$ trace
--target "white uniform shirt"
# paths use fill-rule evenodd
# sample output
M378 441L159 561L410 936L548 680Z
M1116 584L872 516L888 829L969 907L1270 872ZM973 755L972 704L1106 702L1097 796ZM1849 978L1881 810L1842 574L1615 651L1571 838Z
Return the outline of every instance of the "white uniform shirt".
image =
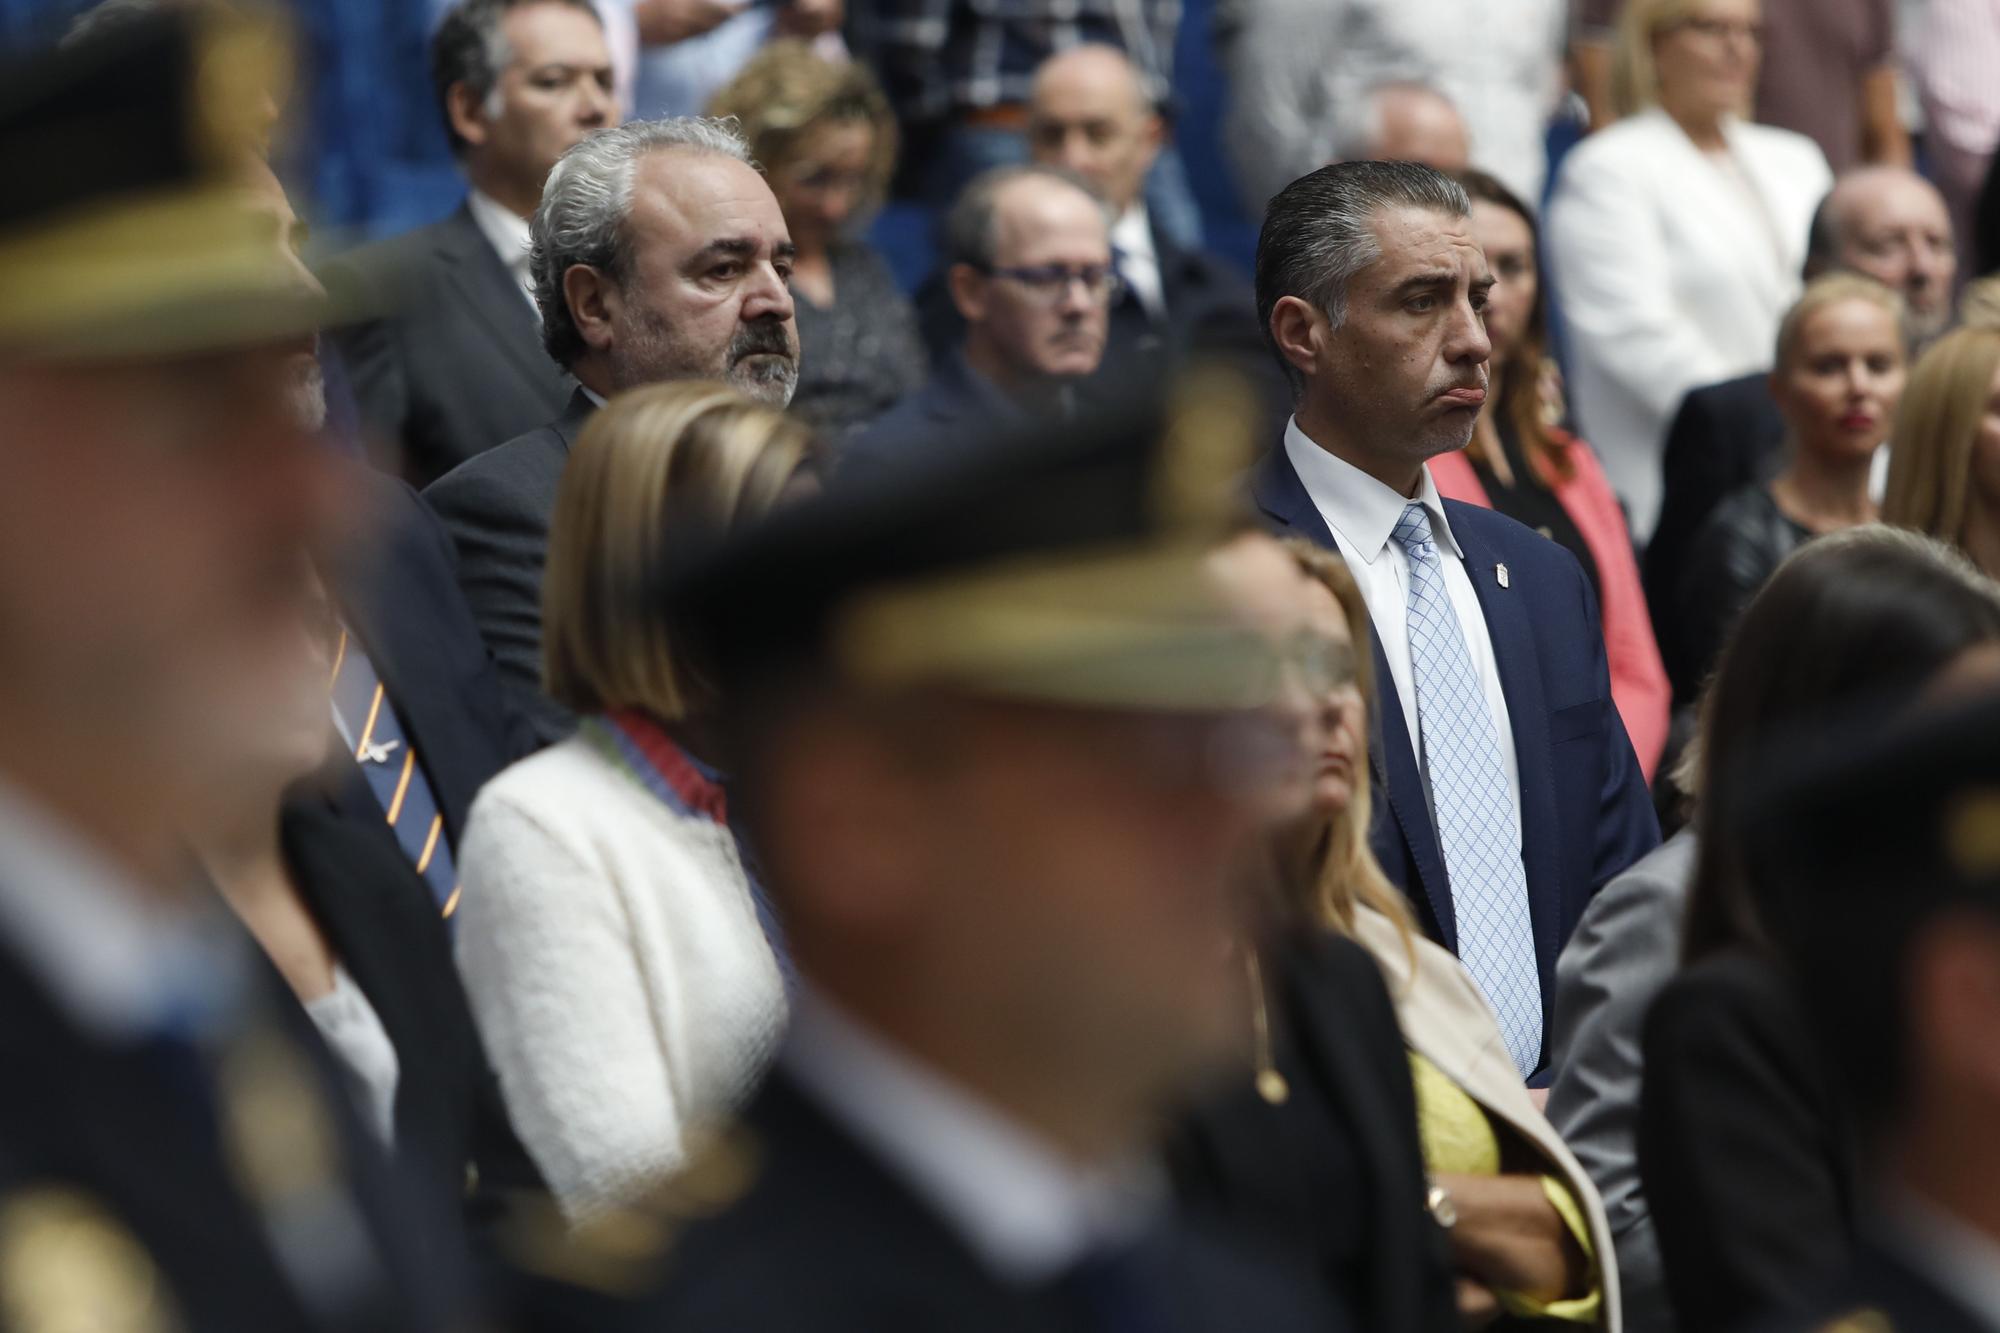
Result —
M475 188L468 194L467 205L474 222L506 268L532 309L536 309L530 265L531 234L528 222Z

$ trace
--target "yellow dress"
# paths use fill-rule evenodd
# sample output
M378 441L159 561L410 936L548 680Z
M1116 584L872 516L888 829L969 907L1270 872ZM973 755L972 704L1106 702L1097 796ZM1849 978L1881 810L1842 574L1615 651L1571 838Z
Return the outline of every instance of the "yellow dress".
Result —
M1499 1175L1501 1167L1501 1146L1490 1119L1478 1103L1426 1058L1412 1050L1410 1057L1418 1110L1420 1135L1426 1167L1431 1174ZM1591 1288L1584 1296L1544 1302L1512 1292L1493 1293L1505 1311L1518 1317L1554 1319L1587 1324L1596 1322L1602 1305L1602 1286L1597 1276L1596 1261L1587 1222L1572 1193L1560 1179L1544 1174L1540 1179L1546 1196L1578 1243L1591 1267Z

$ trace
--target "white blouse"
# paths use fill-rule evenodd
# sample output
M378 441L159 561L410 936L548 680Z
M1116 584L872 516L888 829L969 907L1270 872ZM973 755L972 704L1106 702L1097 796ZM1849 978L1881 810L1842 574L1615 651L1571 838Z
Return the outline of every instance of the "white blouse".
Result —
M365 1122L386 1146L395 1147L394 1108L401 1075L398 1055L376 1011L342 965L335 963L333 990L304 1004L304 1009L324 1040L354 1081L356 1097Z

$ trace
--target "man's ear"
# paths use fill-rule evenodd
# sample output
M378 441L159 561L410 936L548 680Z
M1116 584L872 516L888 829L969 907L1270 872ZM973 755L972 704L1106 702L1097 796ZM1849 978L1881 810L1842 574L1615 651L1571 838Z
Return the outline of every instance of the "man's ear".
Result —
M1325 316L1309 303L1295 296L1284 296L1275 303L1270 319L1270 333L1274 343L1285 360L1302 374L1311 377L1317 374L1324 360L1326 336L1329 332Z
M448 88L445 100L446 116L457 137L474 146L480 146L486 142L490 132L484 110L484 99L476 96L468 84L461 81Z
M1146 150L1146 167L1149 172L1166 140L1166 130L1164 118L1157 113L1150 113L1141 134Z
M987 313L989 276L971 265L960 263L951 266L947 274L948 288L954 305L963 319L969 323L982 323Z
M606 351L614 342L616 321L622 306L623 295L617 283L600 270L585 264L574 264L565 270L562 281L563 295L572 320L588 349L597 352Z

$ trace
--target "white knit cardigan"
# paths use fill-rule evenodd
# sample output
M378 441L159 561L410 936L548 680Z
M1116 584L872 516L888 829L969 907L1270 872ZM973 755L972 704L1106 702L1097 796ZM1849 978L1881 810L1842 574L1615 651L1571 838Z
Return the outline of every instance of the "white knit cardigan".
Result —
M681 815L581 733L506 770L481 790L458 858L463 894L457 916L457 961L515 1127L567 1217L576 1223L644 1193L686 1160L690 1131L742 1104L773 1057L787 1017L784 985L730 832L706 819Z

